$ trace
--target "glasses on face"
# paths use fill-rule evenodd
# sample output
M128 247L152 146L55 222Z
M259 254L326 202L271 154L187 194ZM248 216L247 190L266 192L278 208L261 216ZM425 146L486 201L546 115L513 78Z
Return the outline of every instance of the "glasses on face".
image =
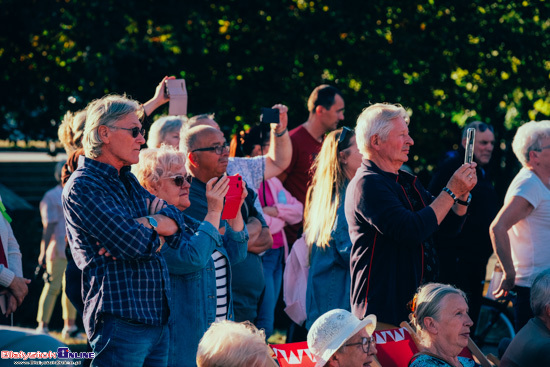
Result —
M535 150L538 151L540 151L538 152L545 150L545 149L549 149L550 147L550 145L549 145L542 147L538 149Z
M344 144L346 141L347 138L349 142L349 136L350 138L354 131L347 127L343 127L337 144L338 151L341 151L348 148L349 147Z
M476 129L482 133L486 131L487 129L494 133L494 129L492 125L489 125L485 123L482 122L475 126Z
M358 343L345 344L344 346L348 346L361 345L362 347L363 352L367 354L370 352L371 345L373 344L375 345L376 343L375 338L371 336L372 337L364 337L360 340L362 341Z
M222 145L213 147L199 148L193 150L190 152L205 151L214 151L217 155L221 155L225 153L229 153L229 146L226 142Z
M129 131L131 131L131 134L133 138L137 138L140 133L144 138L145 134L145 128L141 127L143 128L136 127L138 126L131 128L126 128L114 126L108 128L115 129L119 129Z
M192 182L192 176L190 175L184 175L186 176L180 175L175 175L177 176L165 177L165 179L172 179L175 185L179 187L183 187L184 183L187 182L190 186Z

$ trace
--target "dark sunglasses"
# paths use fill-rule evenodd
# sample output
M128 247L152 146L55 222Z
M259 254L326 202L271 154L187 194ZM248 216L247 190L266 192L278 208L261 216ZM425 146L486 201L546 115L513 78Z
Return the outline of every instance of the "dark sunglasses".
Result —
M144 138L146 132L145 128L134 127L132 128L126 128L114 126L108 128L115 129L119 129L129 131L131 131L131 134L133 138L137 138L140 133Z
M494 129L492 125L489 125L485 123L482 122L475 126L477 130L481 131L479 132L484 132L488 129L492 132L494 133Z
M173 179L174 184L179 187L182 187L186 181L189 185L191 185L193 176L189 175L181 176L183 175L178 175L176 176L166 177L166 179Z
M345 346L348 346L361 345L362 347L363 352L367 354L370 352L370 348L372 344L376 344L374 337L363 337L361 342L357 343L345 344Z
M347 143L345 146L344 144L347 138L349 142L349 136L350 138L354 131L347 127L343 127L340 135L338 141L337 145L338 151L341 151L348 148Z
M198 148L191 151L191 152L204 151L214 151L217 155L221 155L224 153L229 153L229 146L226 142L225 144L219 146L202 148Z

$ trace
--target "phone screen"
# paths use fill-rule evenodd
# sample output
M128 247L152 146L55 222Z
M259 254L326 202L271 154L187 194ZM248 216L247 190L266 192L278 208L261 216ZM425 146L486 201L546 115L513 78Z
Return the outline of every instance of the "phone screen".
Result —
M467 137L465 149L465 163L471 163L473 160L474 149L475 135L475 128L469 128L467 131Z

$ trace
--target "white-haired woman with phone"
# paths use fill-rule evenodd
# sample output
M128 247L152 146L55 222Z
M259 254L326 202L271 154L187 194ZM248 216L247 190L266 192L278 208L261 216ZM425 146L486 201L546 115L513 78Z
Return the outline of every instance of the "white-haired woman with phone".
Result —
M206 184L206 196L208 204L208 213L201 223L185 215L187 237L176 249L165 245L161 250L167 262L171 283L170 318L169 322L170 336L169 366L195 366L196 351L201 338L211 324L216 321L233 319L230 264L235 264L245 259L247 251L248 233L239 209L235 218L226 220L225 232L223 236L218 231L229 179L223 176L220 180L212 179ZM164 201L183 211L190 206L189 195L191 176L187 174L185 167L185 154L167 146L161 148L141 150L138 164L132 168L141 185L158 198L151 206L151 215L164 205ZM239 208L247 194L247 190L243 190Z

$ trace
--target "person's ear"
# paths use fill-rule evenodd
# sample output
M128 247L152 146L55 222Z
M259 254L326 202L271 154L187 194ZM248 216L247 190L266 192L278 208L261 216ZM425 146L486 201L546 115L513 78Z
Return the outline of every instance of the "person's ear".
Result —
M325 110L325 108L323 106L319 105L315 107L315 114L319 115L323 113Z
M193 152L189 152L187 158L188 160L192 167L197 167L197 163L195 154Z
M99 138L102 143L109 143L110 131L110 130L107 126L103 125L102 125L97 128Z
M342 165L346 165L347 163L346 159L348 155L345 151L341 151L340 153L339 151L339 160Z
M329 359L327 362L326 366L329 367L338 367L340 366L338 352L335 352Z
M467 147L466 146L467 139L465 138L463 138L461 143L463 148Z
M424 321L424 326L427 331L433 334L438 334L438 332L437 323L435 319L431 317L425 317L423 323Z
M375 134L371 136L369 140L370 140L370 146L376 150L378 150L380 146L381 140L378 134Z

